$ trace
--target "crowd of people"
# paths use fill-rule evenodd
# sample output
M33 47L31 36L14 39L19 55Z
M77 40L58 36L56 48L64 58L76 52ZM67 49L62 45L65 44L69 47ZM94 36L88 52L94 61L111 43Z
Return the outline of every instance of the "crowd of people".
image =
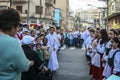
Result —
M55 73L58 68L59 70L59 63L56 55L60 53L60 48L65 46L64 45L74 48L72 47L85 48L86 50L86 55L85 53L86 58L90 63L90 74L92 78L92 80L105 80L110 76L113 74L120 76L120 30L118 29L109 29L109 30L97 28L90 27L86 30L84 31L80 31L78 30L74 31L70 30L70 31L63 32L63 30L55 29L57 28L53 26L49 28L46 32L43 28L39 27L36 29L29 29L28 26L23 26L20 22L20 17L19 13L15 10L10 8L11 9L5 9L0 11L0 54L1 52L0 60L1 58L0 65L0 80L52 80L51 76L49 75Z
M89 36L86 40L85 42L86 50L86 57L87 59L90 63L90 71L89 75L90 74L92 78L92 80L105 80L111 76L113 74L119 76L120 76L120 30L118 29L108 29L110 30L95 28L97 29L93 28L88 28Z
M35 29L32 30L28 29L28 26L23 26L20 22L20 16L18 12L14 9L10 8L8 9L6 9L0 10L0 54L1 52L0 60L1 58L0 65L0 80L52 80L52 75L59 67L57 56L57 53L59 53L61 45L61 39L60 30L56 30L56 28L55 27L51 27L46 31L39 27L39 28L35 30Z
M61 39L60 30L58 30L54 27L50 27L46 32L43 28L34 29L30 30L25 27L22 26L22 24L19 24L18 30L16 35L15 36L15 37L19 42L21 44L24 51L26 55L29 60L33 59L34 62L37 61L36 64L37 68L41 65L39 65L40 63L39 62L41 61L41 64L45 66L43 67L47 70L50 70L52 74L53 73L56 72L57 69L59 69L59 65L57 57L58 52L59 53L61 45ZM34 58L37 59L37 55L38 57L40 60L40 61L36 60L34 60ZM33 57L33 54L37 54L36 57ZM30 73L28 74L34 74L33 71Z

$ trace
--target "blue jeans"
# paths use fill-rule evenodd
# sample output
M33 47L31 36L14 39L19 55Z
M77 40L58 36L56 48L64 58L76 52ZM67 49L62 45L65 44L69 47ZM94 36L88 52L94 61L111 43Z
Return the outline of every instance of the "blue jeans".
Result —
M74 45L74 40L72 39L70 39L70 47L73 47Z

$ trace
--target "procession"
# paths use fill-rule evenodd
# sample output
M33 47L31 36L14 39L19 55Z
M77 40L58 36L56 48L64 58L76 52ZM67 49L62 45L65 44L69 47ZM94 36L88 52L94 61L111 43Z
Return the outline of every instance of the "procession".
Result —
M4 2L4 0L0 2L0 54L1 52L0 61L0 80L65 80L120 80L120 21L120 14L118 8L120 1L116 0L112 2L109 0L96 0L86 1L88 0L82 2L86 4L86 9L82 6L83 9L77 8L77 3L82 4L81 0L77 2L70 0L61 1L57 0L45 0L45 2L42 0L38 1L40 6L37 5L37 0L35 2L32 0L24 1L16 1L12 0ZM116 12L112 13L111 7L112 5L116 6ZM105 5L106 9L105 10L103 5L102 8L103 9L99 8L100 4ZM7 6L5 8L2 4L7 2ZM22 13L25 8L27 9L26 14ZM33 15L34 12L30 12L36 10L37 13ZM71 9L65 8L69 6L67 5L71 6ZM62 3L65 7L60 7ZM34 9L33 7L34 5L36 9ZM74 11L71 10L78 9ZM48 2L53 1L50 3ZM28 4L26 5L23 4Z

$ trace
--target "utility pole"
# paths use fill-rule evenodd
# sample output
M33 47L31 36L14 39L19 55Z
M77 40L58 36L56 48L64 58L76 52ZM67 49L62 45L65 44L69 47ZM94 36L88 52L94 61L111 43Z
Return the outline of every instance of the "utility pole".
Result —
M108 29L108 18L109 14L108 16L109 12L109 0L107 0L107 16L106 25L105 29Z
M14 0L9 0L10 2L10 9L12 7L13 1Z
M42 11L42 1L40 0L40 5L39 10L40 8L39 13L39 23L41 23L41 19Z
M28 0L28 4L27 13L27 24L29 24L29 14L30 4L30 0Z
M42 9L41 5L42 6L41 0L40 0L40 17L41 19L41 14L42 10L41 9Z
M99 28L101 28L101 13L100 15L101 10L100 9L99 16L99 21L98 25L99 23Z

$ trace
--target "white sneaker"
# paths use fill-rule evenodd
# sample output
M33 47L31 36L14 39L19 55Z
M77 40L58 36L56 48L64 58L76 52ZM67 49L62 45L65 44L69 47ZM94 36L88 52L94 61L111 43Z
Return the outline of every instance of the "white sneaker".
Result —
M74 47L69 48L72 50L73 50L76 48Z
M61 47L62 50L66 48L66 45L63 45L65 46Z

